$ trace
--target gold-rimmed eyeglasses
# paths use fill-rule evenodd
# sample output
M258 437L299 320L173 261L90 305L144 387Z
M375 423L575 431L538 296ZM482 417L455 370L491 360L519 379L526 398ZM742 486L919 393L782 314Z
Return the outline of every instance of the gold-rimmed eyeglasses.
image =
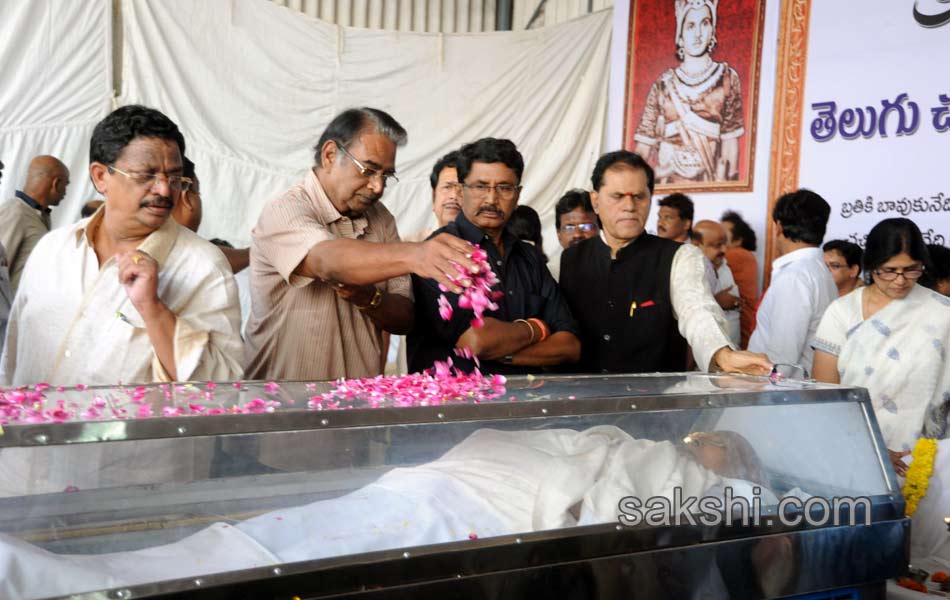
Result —
M130 180L135 184L144 188L150 189L154 187L160 180L164 179L167 183L169 188L179 190L189 190L193 184L192 179L179 175L168 175L160 173L127 172L117 168L113 164L108 166L109 171L121 174Z
M378 178L384 186L391 185L398 183L399 179L394 173L388 173L367 166L362 162L351 154L342 143L337 141L336 144L343 154L349 158L358 168L362 176L368 179L374 179Z
M504 199L509 200L514 197L515 193L521 189L521 186L517 186L508 184L500 184L492 185L480 183L470 184L461 183L462 187L469 189L475 198L486 198L492 190L500 197Z

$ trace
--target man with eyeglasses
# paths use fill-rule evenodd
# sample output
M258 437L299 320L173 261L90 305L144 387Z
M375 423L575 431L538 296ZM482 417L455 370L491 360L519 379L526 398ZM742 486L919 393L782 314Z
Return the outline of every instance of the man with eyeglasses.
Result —
M379 202L387 186L396 184L395 166L396 148L406 143L406 132L396 120L384 111L366 107L346 110L331 121L315 146L315 166L300 183L266 205L252 234L251 267L252 311L246 330L246 376L250 378L319 380L376 376L384 371L383 331L402 335L412 328L414 316L409 272L434 277L450 288L462 291L449 277L455 272L454 263L473 270L469 247L461 240L443 234L421 243L401 243L392 214Z
M40 239L50 231L51 226L50 215L53 208L59 205L65 195L69 180L69 170L60 160L52 156L45 155L34 157L30 162L25 183L22 189L16 191L16 197L0 206L0 240L6 251L9 264L12 289L15 294L29 256Z
M601 223L601 234L568 249L562 255L561 287L570 307L580 324L582 348L581 372L673 372L687 369L688 345L702 370L768 374L773 366L765 355L736 351L728 336L725 319L708 286L704 256L697 247L650 235L645 230L654 188L654 171L640 155L624 150L605 154L599 158L593 171L591 201Z
M557 202L555 206L555 224L558 240L563 250L599 234L599 227L597 219L590 202L590 194L586 190L578 189L572 189L565 193ZM560 261L550 261L548 267L556 281L560 278Z
M478 360L483 371L494 373L528 373L540 371L542 367L575 362L581 353L576 324L537 248L516 238L504 227L519 201L524 162L514 143L505 139L485 138L466 145L460 150L457 169L462 188L461 212L454 221L437 232L450 235L466 244L476 244L486 251L492 269L498 277L496 310L486 310L482 326L472 326L473 312L459 307L459 296L453 292L444 294L453 311L447 321L440 316L440 298L443 294L438 281L422 276L413 276L413 288L416 299L416 326L408 337L409 370L413 372L431 368L435 362L451 359L456 366L467 371L474 369Z
M34 250L14 301L5 348L0 364L0 383L19 385L46 383L57 385L137 383L196 380L227 380L241 376L238 299L236 287L226 259L215 247L169 218L179 192L191 183L181 175L184 139L177 126L162 113L140 105L120 107L95 126L90 145L89 177L106 202L93 216L45 235Z
M863 252L862 248L855 243L844 240L830 240L824 244L823 248L825 264L829 270L838 289L838 297L845 296L863 285L860 275Z
M812 373L814 353L813 347L818 326L827 308L838 296L837 286L824 261L824 254L821 247L830 213L830 206L819 194L806 189L801 189L781 196L776 202L772 214L776 235L776 246L779 256L772 263L771 283L764 295L756 315L756 327L749 341L749 351L767 353L775 362L797 365Z

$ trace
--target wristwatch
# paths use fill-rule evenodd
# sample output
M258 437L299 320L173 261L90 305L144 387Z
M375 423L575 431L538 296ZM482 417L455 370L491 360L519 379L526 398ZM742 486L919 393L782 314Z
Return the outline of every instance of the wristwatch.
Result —
M375 292L369 304L365 306L357 306L358 309L362 311L363 310L374 309L378 307L382 302L384 293L379 288L375 288Z
M513 360L514 356L512 355L507 355L500 360L501 363L509 365L513 363Z

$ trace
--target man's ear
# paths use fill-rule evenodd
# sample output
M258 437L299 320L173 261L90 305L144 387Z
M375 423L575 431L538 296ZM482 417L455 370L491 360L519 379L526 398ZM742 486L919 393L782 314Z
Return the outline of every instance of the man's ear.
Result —
M99 194L105 195L108 187L108 167L102 163L96 162L90 163L89 170L90 178L95 188Z
M599 205L599 199L597 191L591 191L590 194L591 203L595 213L599 216L598 203Z
M178 202L185 208L193 212L195 208L194 204L189 196L188 192L185 190L180 190L179 195Z
M321 148L320 157L321 155L321 164L323 169L330 169L337 157L339 150L336 141L331 139L326 141Z

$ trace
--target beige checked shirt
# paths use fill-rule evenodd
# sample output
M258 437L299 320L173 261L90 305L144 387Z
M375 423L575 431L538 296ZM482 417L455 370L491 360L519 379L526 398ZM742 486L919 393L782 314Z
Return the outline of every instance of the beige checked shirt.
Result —
M14 197L0 205L0 243L5 247L9 268L9 274L13 292L17 291L24 267L30 254L40 239L50 231L48 216L26 204L22 199Z
M300 183L266 205L253 232L250 268L252 308L246 331L246 378L251 379L271 379L323 380L374 376L383 373L385 361L382 350L382 332L371 319L351 303L340 299L328 283L292 274L313 246L322 241L346 238L377 242L399 241L395 219L381 203L375 204L360 217L353 219L342 216L330 201L312 170ZM408 274L377 284L381 290L411 298L411 282Z
M0 383L19 385L43 382L55 385L138 383L170 380L156 355L142 320L119 282L116 259L111 257L100 266L91 240L105 213L101 208L96 214L73 225L57 229L43 237L33 251L15 297L0 365ZM137 247L159 262L158 296L177 317L174 346L178 380L227 380L241 377L240 312L237 291L228 262L219 249L170 219Z

